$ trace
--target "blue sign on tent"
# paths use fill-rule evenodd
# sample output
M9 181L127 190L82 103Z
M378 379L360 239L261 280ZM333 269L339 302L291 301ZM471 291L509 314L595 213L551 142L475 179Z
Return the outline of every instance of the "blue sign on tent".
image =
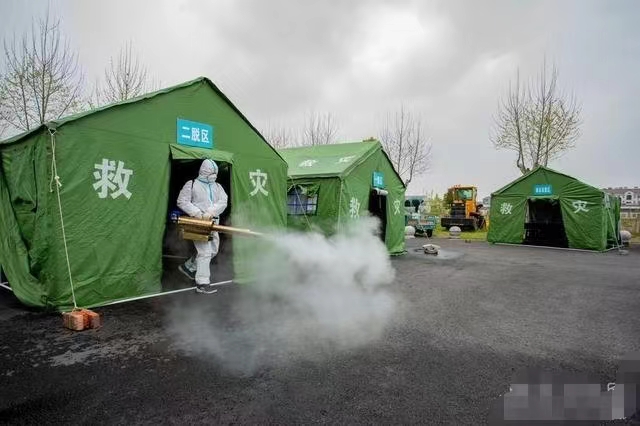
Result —
M552 195L552 186L549 184L538 184L534 186L534 195Z
M213 149L214 146L213 141L213 127L210 125L177 118L177 143L181 145L203 148Z
M378 188L383 188L384 186L384 177L382 172L373 172L373 187Z

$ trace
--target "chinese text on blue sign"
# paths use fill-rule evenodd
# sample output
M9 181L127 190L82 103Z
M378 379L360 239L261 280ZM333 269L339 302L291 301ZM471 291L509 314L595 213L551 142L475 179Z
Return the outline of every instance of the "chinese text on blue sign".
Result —
M552 186L549 184L539 184L534 186L534 195L551 195L552 193Z
M211 125L181 119L177 119L177 144L195 147L213 149L213 129Z
M376 188L383 188L384 186L384 180L383 173L379 172L373 172L373 186Z

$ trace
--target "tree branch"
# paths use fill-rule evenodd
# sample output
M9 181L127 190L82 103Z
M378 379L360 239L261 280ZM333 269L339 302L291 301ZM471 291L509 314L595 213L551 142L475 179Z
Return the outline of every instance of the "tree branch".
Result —
M80 94L83 87L82 74L77 61L77 56L72 52L68 42L63 42L59 21L53 21L48 13L43 19L32 22L30 30L23 34L18 44L15 35L11 44L4 42L5 63L0 75L0 117L2 128L25 131L75 110L79 104Z
M426 172L429 168L431 157L431 146L428 142L423 132L421 119L405 109L404 105L401 105L399 110L392 114L387 114L386 122L380 132L380 138L383 148L389 157L394 167L403 180L406 186L410 183L416 175Z
M547 76L546 58L536 81L529 82L521 91L518 71L515 87L510 83L506 97L499 101L498 110L495 116L490 138L495 148L517 151L516 165L523 174L540 165L546 165L552 160L573 147L580 134L579 128L581 111L574 96L568 97L558 90L558 72L556 66L552 67L550 76Z
M338 128L335 118L331 113L319 114L315 112L311 112L305 121L305 124L303 130L303 143L306 145L322 145L335 143L335 139L337 134Z

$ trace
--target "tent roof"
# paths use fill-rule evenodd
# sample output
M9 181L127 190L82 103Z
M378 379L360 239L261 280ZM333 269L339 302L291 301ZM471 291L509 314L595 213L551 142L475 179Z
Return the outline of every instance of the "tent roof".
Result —
M206 84L212 89L242 118L249 127L265 141L280 158L284 159L266 140L260 132L216 85L208 77L198 77L198 78L176 85L172 86L129 99L65 117L55 120L50 121L35 128L12 137L5 140L0 140L0 145L6 145L18 142L26 138L31 135L44 129L56 129L66 124L97 113L113 108L138 102L175 91L176 90L199 84Z
M289 148L278 150L289 166L289 176L294 178L301 177L329 177L344 176L358 164L378 150L381 147L379 141L365 141L361 142L340 143L325 145L319 145L304 147Z
M493 196L501 194L520 182L521 182L528 178L534 174L539 171L545 171L565 178L572 181L577 182L595 191L604 192L597 188L566 174L556 171L544 166L539 166L534 169L514 180L498 190L493 192L490 196Z
M364 141L311 146L282 149L278 151L289 165L289 178L318 177L343 177L347 175L368 158L377 152L381 152L385 156L386 160L390 162L379 141L375 140L366 140ZM404 184L394 167L395 176Z

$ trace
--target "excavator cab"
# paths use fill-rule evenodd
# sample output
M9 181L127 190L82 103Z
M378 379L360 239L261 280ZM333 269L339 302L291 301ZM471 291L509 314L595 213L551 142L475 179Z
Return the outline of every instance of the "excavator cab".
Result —
M484 217L478 212L482 205L476 202L477 194L477 188L473 186L456 185L448 189L448 197L450 204L450 214L441 218L441 226L448 229L453 226L457 226L464 230L476 230L484 226Z

